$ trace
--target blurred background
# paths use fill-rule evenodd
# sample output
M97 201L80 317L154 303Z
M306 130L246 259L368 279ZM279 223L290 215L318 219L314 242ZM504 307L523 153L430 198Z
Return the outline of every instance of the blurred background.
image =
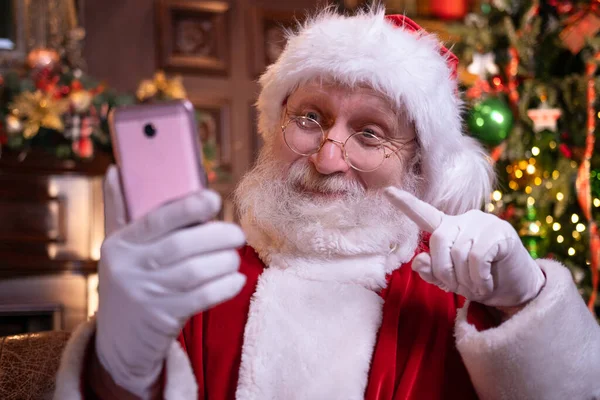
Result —
M237 181L252 164L261 145L255 126L256 79L285 47L284 31L325 1L319 0L242 0L220 1L173 0L0 0L0 336L46 330L71 330L95 312L97 303L97 262L103 237L102 178L113 158L106 117L110 109L118 105L186 98L194 104L210 185L225 197L221 219L235 222L235 211L229 196ZM458 78L465 103L465 131L487 146L500 181L485 208L514 224L533 257L553 257L567 264L591 312L598 312L597 290L600 243L595 220L600 202L600 163L594 150L599 105L596 97L600 22L599 1L453 0L386 0L387 13L404 13L445 42L461 59ZM351 15L370 1L328 2Z

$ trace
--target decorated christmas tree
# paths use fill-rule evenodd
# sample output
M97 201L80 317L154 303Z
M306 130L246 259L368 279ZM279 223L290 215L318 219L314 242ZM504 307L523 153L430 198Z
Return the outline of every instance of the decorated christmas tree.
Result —
M600 120L597 69L600 58L600 40L595 36L600 30L600 3L596 1L583 2L551 0L542 1L494 0L482 4L478 13L467 16L464 24L452 30L462 39L453 49L465 62L461 74L468 106L465 116L469 132L487 146L498 175L498 182L487 209L510 222L517 229L532 257L553 257L569 267L584 299L592 311L599 315L600 303L597 296L600 258L600 236L596 225L600 214L600 156L595 150L600 146L595 139Z

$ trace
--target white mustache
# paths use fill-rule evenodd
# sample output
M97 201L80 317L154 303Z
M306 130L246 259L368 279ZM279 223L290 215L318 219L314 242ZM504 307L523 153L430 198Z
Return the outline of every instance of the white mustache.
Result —
M286 182L290 188L294 189L301 188L327 194L336 194L341 193L353 197L361 197L365 195L366 190L360 183L341 174L324 175L319 173L314 167L307 162L297 162L292 165L289 170Z

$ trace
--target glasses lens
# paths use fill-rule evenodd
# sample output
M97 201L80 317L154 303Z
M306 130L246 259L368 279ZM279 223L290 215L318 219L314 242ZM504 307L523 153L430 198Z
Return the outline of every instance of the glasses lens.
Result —
M288 146L295 152L302 155L309 155L315 153L319 148L322 142L324 134L320 125L315 121L306 117L297 117L290 120L284 129L284 138Z
M380 139L376 136L367 132L359 132L350 137L345 144L346 156L349 163L355 168L361 171L372 171L378 168L383 163L385 156L384 146Z

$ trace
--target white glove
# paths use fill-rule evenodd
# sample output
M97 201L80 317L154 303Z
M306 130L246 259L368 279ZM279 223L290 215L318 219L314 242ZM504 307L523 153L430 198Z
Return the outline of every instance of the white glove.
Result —
M170 347L189 317L238 295L245 282L245 276L237 272L241 261L235 249L245 243L244 233L236 225L220 222L203 223L215 216L220 207L220 198L215 192L208 190L193 194L160 207L129 225L125 225L125 211L117 169L113 166L108 170L105 185L105 200L107 237L102 246L99 268L99 306L97 317L96 352L101 363L118 385L142 398L147 398L151 387L159 377Z
M389 187L384 191L389 201L414 222L421 230L432 233L430 240L430 254L422 253L413 259L412 268L426 281L436 285L446 291L452 291L469 299L489 306L508 307L518 306L536 297L545 283L545 276L535 261L531 258L513 227L507 222L493 215L475 210L456 216L447 215L432 206L397 188Z

